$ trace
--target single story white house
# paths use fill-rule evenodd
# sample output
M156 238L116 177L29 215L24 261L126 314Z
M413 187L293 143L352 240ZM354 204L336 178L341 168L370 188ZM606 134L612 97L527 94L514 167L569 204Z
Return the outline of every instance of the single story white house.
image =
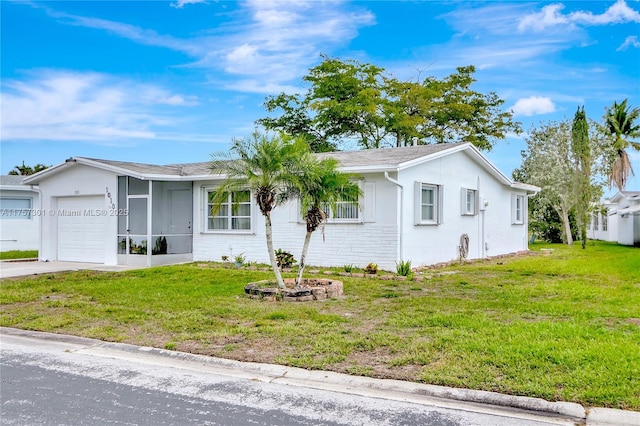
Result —
M1 175L0 180L0 251L23 250L38 250L39 246L40 226L40 220L37 214L39 210L39 194L37 185L30 185L23 182L25 176L13 175Z
M340 203L331 213L323 231L316 231L310 246L307 264L321 266L365 265L374 261L381 269L395 270L396 262L409 259L415 267L459 259L462 235L468 236L468 258L472 259L521 251L528 248L527 197L539 191L537 187L513 182L488 161L471 143L457 143L317 154L337 158L343 171L356 174L363 193L359 200ZM263 218L249 191L233 192L220 209L211 209L209 194L225 177L211 175L207 163L155 165L76 157L27 178L26 183L39 185L42 196L42 225L41 260L80 261L110 264L135 264L154 265L190 261L221 260L222 256L244 255L248 261L268 262ZM292 252L298 259L306 230L296 201L277 207L272 213L274 247Z
M640 191L620 191L611 198L604 201L601 208L592 213L591 220L588 230L588 237L592 239L616 242L623 245L640 246Z

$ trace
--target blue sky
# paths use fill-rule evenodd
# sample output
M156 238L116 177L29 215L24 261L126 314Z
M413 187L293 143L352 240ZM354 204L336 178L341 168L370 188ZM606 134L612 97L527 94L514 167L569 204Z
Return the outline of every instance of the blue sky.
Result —
M640 107L640 2L636 0L536 2L302 1L221 1L179 0L171 1L32 1L1 1L1 174L24 162L54 165L73 155L160 164L207 161L212 153L226 150L232 138L250 135L255 120L267 115L262 106L266 95L306 90L301 79L311 67L319 63L321 54L372 63L403 79L429 75L443 77L454 72L457 66L476 65L477 91L498 93L526 131L534 124L573 117L577 106L584 105L589 117L599 122L606 106L629 97L630 104ZM486 154L507 175L520 164L520 152L525 146L522 135L512 135ZM633 152L633 162L637 175L627 188L640 190L640 153Z

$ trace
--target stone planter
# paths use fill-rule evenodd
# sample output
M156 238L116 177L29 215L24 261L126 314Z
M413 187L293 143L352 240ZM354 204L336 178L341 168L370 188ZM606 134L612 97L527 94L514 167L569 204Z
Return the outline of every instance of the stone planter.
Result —
M295 279L291 278L284 279L286 289L281 290L277 287L268 287L264 286L271 281L261 281L247 284L244 289L246 295L251 298L270 300L274 301L280 299L291 302L300 302L318 300L324 300L338 297L343 295L343 282L330 279L314 279L316 278L303 279L300 287L294 287L295 283Z

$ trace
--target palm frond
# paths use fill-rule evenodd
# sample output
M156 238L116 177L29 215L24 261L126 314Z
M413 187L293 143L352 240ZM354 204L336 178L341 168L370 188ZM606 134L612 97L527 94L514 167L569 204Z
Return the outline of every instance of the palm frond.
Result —
M621 192L625 187L630 175L635 176L631 163L630 159L626 151L619 151L617 156L612 165L611 169L611 173L609 177L609 188L614 184Z
M616 185L620 191L624 189L630 175L634 175L630 159L626 151L629 147L640 151L640 143L635 141L631 141L630 138L640 137L640 108L633 108L627 104L629 99L624 99L621 103L615 102L607 110L604 118L607 129L614 138L613 147L616 153L611 166L611 172L609 178L609 186Z

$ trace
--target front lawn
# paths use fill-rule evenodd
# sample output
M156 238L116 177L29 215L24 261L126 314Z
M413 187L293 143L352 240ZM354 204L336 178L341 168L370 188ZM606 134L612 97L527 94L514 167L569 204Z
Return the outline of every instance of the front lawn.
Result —
M554 248L552 255L535 255L491 260L426 272L423 282L342 277L346 297L322 302L290 303L254 300L243 297L242 288L247 282L270 278L270 272L228 269L219 264L198 263L117 273L85 272L49 274L35 278L0 281L0 326L49 331L251 361L275 363L377 377L392 378L582 403L586 405L640 410L640 249L591 241L586 249L534 244L531 249Z
M7 260L28 259L33 259L38 257L38 250L11 250L9 251L0 252L0 260Z

